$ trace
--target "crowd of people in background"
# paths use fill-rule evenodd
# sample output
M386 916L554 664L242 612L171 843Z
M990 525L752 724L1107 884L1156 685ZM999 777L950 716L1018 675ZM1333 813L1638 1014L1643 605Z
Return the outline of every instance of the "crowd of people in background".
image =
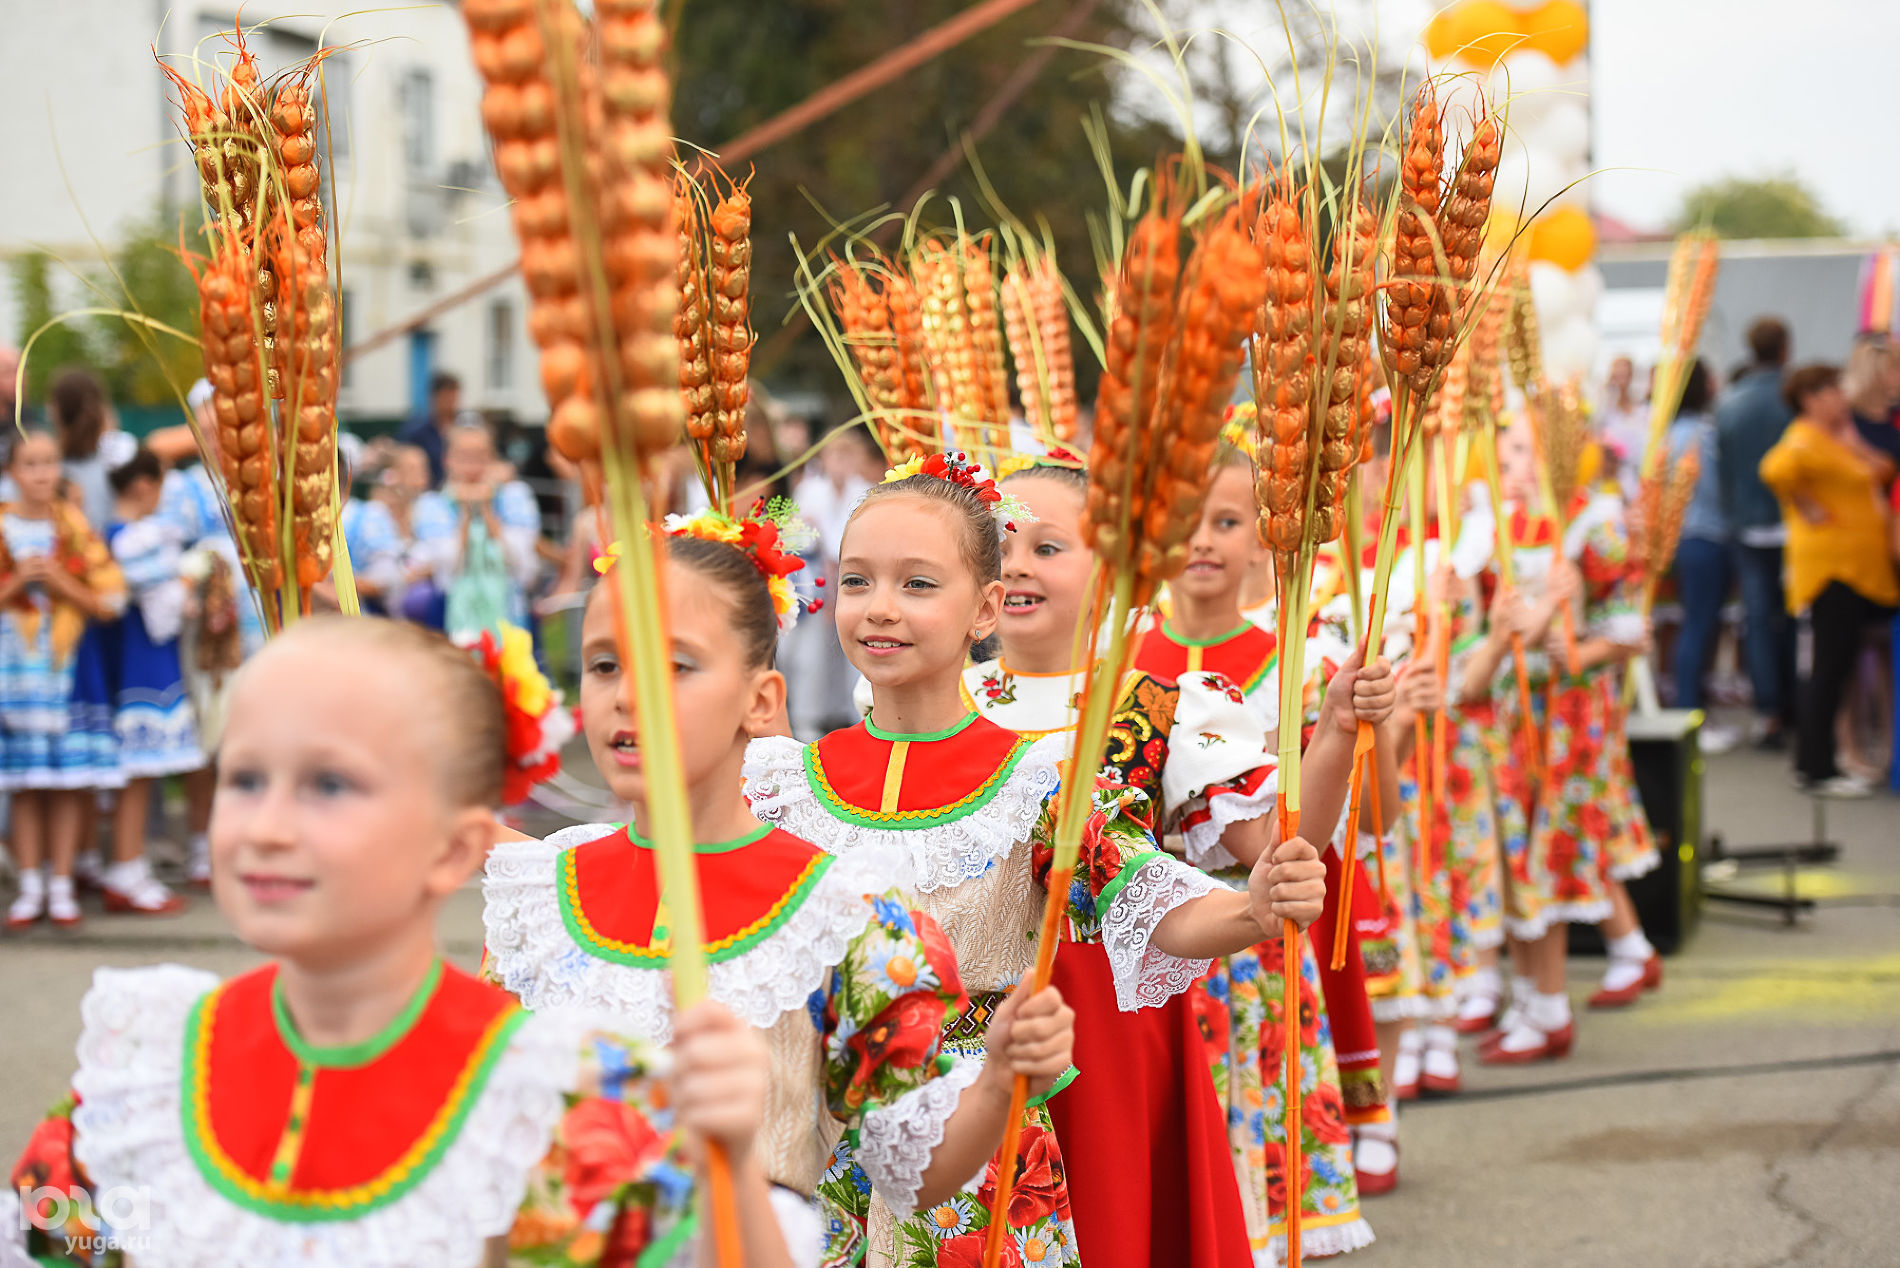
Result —
M44 401L26 401L0 484L0 773L18 895L7 910L8 928L79 921L78 887L100 888L106 911L167 916L184 906L176 888L205 884L211 769L229 677L263 637L215 491L187 427L164 428L139 441L120 429L98 378L74 369L55 376ZM1660 607L1658 671L1677 707L1747 706L1748 727L1704 726L1703 748L1719 752L1742 743L1791 752L1797 783L1820 796L1868 796L1892 748L1892 673L1887 627L1900 599L1900 355L1886 334L1862 335L1844 366L1793 363L1790 332L1780 320L1763 316L1747 330L1748 360L1721 380L1697 361L1666 439L1672 456L1694 447L1701 464L1675 559L1673 604ZM460 382L445 372L433 377L428 404L393 435L366 442L345 433L340 456L349 491L340 522L363 610L468 636L506 624L528 629L558 676L570 674L577 649L550 629L579 613L599 550L599 527L583 506L575 474L533 445L501 448L491 422L462 407ZM739 482L763 495L792 495L817 533L806 576L834 580L841 527L886 465L861 427L817 435L809 421L757 404ZM790 684L789 718L799 735L821 735L856 719L852 675L824 610L792 631L781 654ZM1617 357L1594 404L1598 436L1631 503L1650 419L1637 365ZM154 864L146 849L161 810L157 789L176 779L186 840ZM0 348L0 406L13 416L16 354ZM675 480L682 510L704 496L684 465ZM210 390L201 383L188 402L204 419ZM317 604L336 603L333 580L318 588Z

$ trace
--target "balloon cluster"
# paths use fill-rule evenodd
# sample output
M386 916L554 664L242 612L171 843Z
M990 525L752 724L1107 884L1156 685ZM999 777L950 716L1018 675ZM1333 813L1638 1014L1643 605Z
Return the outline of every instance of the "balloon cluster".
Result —
M1496 175L1493 220L1494 241L1522 227L1521 248L1530 261L1529 280L1543 333L1547 372L1555 382L1591 372L1600 346L1593 318L1603 279L1592 262L1597 243L1585 187L1590 136L1586 55L1589 39L1588 13L1577 0L1463 0L1438 12L1422 36L1431 58L1467 75L1466 85L1447 94L1447 105L1457 103L1461 92L1509 102L1508 129Z

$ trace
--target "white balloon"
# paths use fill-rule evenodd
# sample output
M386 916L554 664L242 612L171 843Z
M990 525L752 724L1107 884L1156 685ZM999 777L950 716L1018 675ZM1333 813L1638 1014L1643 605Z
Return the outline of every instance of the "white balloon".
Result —
M1604 280L1602 272L1595 263L1587 263L1584 267L1569 274L1574 290L1574 301L1577 311L1594 321L1598 303L1604 291Z
M1546 148L1515 141L1507 136L1496 173L1493 206L1526 221L1547 212L1577 167Z
M1589 152L1591 136L1589 112L1584 102L1564 96L1545 111L1525 133L1526 144L1549 151L1564 162L1582 160Z
M1542 51L1524 49L1512 53L1500 61L1489 76L1490 95L1494 103L1508 103L1511 123L1514 127L1539 115L1554 98L1550 90L1569 78L1567 69L1561 69Z
M1554 383L1564 383L1577 379L1588 381L1593 377L1602 340L1587 317L1575 317L1554 328L1546 327L1543 336L1543 353L1547 377Z
M1588 318L1591 311L1584 306L1584 296L1571 273L1548 261L1534 260L1529 267L1530 290L1540 325L1546 331L1554 330L1579 317Z

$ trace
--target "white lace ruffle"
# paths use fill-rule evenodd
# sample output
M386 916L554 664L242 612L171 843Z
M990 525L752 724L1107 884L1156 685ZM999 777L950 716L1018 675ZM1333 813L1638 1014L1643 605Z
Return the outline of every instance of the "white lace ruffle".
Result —
M1226 888L1219 881L1169 855L1158 854L1140 866L1115 897L1103 917L1101 937L1113 973L1118 1005L1123 1012L1159 1005L1182 992L1207 973L1212 960L1183 960L1151 946L1154 930L1169 912L1189 901Z
M1529 919L1519 919L1506 916L1505 921L1510 936L1522 941L1535 941L1546 935L1554 925L1561 923L1586 924L1600 924L1609 919L1614 911L1607 899L1593 902L1579 902L1547 905Z
M330 1268L402 1268L417 1264L479 1264L488 1238L506 1234L514 1223L530 1169L544 1156L576 1075L581 1033L580 1024L530 1016L515 1032L451 1144L430 1172L408 1194L354 1219L296 1224L279 1222L236 1205L211 1186L189 1155L181 1127L181 1082L185 1024L191 1005L218 982L209 973L170 964L138 969L99 968L82 1005L83 1028L73 1086L81 1101L74 1111L75 1155L99 1187L136 1186L149 1198L151 1241L135 1255L141 1268L195 1268L212 1263Z
M1362 1216L1345 1224L1319 1227L1302 1227L1303 1258L1327 1258L1342 1255L1374 1245L1376 1237L1368 1221ZM1264 1252L1255 1251L1257 1264L1261 1254L1265 1253L1268 1263L1276 1267L1285 1262L1286 1236L1282 1234L1273 1237Z
M1045 803L1060 785L1059 762L1066 757L1071 737L1058 733L1033 742L991 800L977 811L932 827L909 829L869 827L834 815L811 785L804 766L804 745L783 736L754 739L748 746L743 770L745 793L756 816L816 844L834 855L846 856L871 848L903 858L905 874L894 883L926 893L958 885L982 875L1032 834Z
M1209 872L1239 867L1239 862L1220 842L1226 828L1231 824L1259 819L1273 812L1277 797L1279 775L1276 769L1253 794L1222 793L1204 801L1208 818L1189 827L1181 834L1186 861ZM1190 814L1202 804L1198 799L1189 806Z
M1640 878L1657 869L1661 863L1660 853L1653 847L1634 857L1621 863L1612 863L1609 869L1610 876L1616 880L1626 882Z
M913 1213L924 1175L965 1090L982 1074L983 1060L963 1058L941 1076L864 1115L856 1157L879 1194L901 1221Z
M1622 647L1638 647L1644 643L1647 631L1646 623L1641 613L1636 611L1624 610L1608 613L1589 623L1583 635L1588 638L1602 638Z
M556 863L563 851L613 833L618 825L584 824L559 830L544 840L499 843L490 854L483 881L485 938L492 970L502 985L532 1009L574 1011L611 1018L615 1029L663 1044L671 1040L674 995L670 970L638 968L599 958L574 943L564 924L556 888ZM865 896L884 892L897 882L890 856L873 853L838 859L801 905L772 936L740 955L708 966L709 993L754 1027L769 1028L787 1011L805 1005L874 914Z

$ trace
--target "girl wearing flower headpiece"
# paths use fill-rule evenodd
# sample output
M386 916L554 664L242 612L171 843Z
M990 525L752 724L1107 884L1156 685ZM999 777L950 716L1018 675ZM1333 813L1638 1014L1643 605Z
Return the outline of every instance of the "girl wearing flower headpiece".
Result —
M902 860L872 851L836 857L807 840L753 818L739 777L750 737L768 732L783 708L785 682L772 663L778 636L797 613L795 523L777 503L770 514L732 520L711 512L669 523L667 595L687 789L696 836L712 995L763 1033L772 1053L772 1090L756 1153L766 1176L794 1206L824 1190L826 1215L795 1248L801 1261L847 1265L864 1252L861 1209L869 1198L844 1177L854 1161L890 1208L904 1212L955 1202L960 1183L982 1166L1001 1136L1013 1072L1028 1075L1040 1092L1068 1067L1072 1016L1055 991L1003 1004L989 1034L988 1053L943 1049L940 1032L966 1005L955 956L939 925L892 890ZM633 825L584 825L535 841L502 844L490 856L485 884L488 972L532 1008L577 1008L604 1014L641 1036L663 1042L674 1028L665 907L652 848L638 827L647 814L640 745L618 659L610 575L591 595L584 617L582 715L590 751L612 790L635 807Z
M1119 778L1147 791L1180 836L1188 859L1228 885L1243 886L1264 839L1277 791L1277 767L1256 688L1273 690L1274 638L1244 624L1237 609L1241 580L1256 545L1250 473L1243 453L1224 445L1189 556L1202 567L1173 582L1174 615L1143 641L1116 716L1108 757ZM1079 1231L1093 1254L1092 1223L1119 1244L1146 1244L1146 1223L1165 1224L1170 1204L1193 1215L1198 1262L1223 1262L1241 1237L1264 1259L1284 1237L1278 1184L1285 1127L1273 1111L1283 1101L1267 1094L1283 1077L1283 1028L1272 1012L1282 995L1263 972L1263 956L1277 967L1282 949L1276 937L1217 960L1207 985L1182 1001L1091 1031L1078 975L1087 980L1087 965L1064 948L1055 975L1077 1002L1084 1070L1100 1041L1144 1053L1167 1052L1177 1067L1131 1074L1134 1079L1177 1084L1213 1100L1207 1130L1197 1136L1178 1111L1171 1130L1158 1130L1148 1202L1108 1187L1096 1213L1087 1171L1076 1178ZM1080 528L1088 479L1078 464L1036 463L1005 478L1005 487L1023 498L1037 516L1005 549L1001 658L965 672L966 696L998 722L1035 733L1070 729L1082 675L1073 669L1074 627L1085 602L1091 559ZM1304 1202L1307 1247L1315 1254L1345 1252L1372 1240L1354 1196L1339 1078L1333 1071L1325 1005L1308 951L1305 1071L1309 1116ZM1350 735L1333 726L1308 758L1301 785L1309 822L1338 817L1343 807ZM1098 1153L1113 1149L1120 1119L1093 1133L1087 1097L1071 1105L1056 1102L1058 1130ZM1336 710L1362 692L1373 717L1388 709L1389 671L1377 666L1358 686L1349 672L1329 702ZM1208 1182L1215 1171L1235 1175L1240 1228L1224 1236L1208 1200L1227 1187ZM1169 631L1173 620L1209 621L1207 628L1241 629L1228 639L1202 640L1187 653ZM1191 1045L1162 1046L1173 1031L1150 1030L1172 1009L1183 1020ZM1196 1162L1199 1175L1165 1157L1164 1145ZM1211 1064L1212 1084L1188 1071ZM1217 660L1197 660L1210 647L1218 648ZM1145 1042L1128 1041L1138 1026Z
M0 1239L0 1262L135 1262L142 1268L303 1265L313 1268L477 1268L516 1255L528 1263L681 1265L695 1262L698 1196L683 1137L715 1139L731 1154L748 1268L782 1268L790 1261L753 1143L767 1100L767 1055L752 1030L712 1001L681 1018L672 1035L670 1088L660 1087L657 1046L604 1033L582 1017L528 1013L505 993L446 963L436 945L435 914L475 871L497 833L493 813L507 754L507 720L494 680L440 636L397 622L317 616L281 634L240 673L225 727L211 836L215 899L239 937L269 960L228 982L177 964L99 970L83 1004L74 1097L37 1130L0 1201Z
M1002 611L1001 538L1025 519L1024 508L961 454L936 454L900 467L861 504L845 531L836 608L845 653L871 683L873 704L867 721L808 746L779 738L755 740L746 761L747 792L761 817L812 837L844 857L896 847L910 863L907 898L943 922L973 1001L951 1025L947 1047L974 1051L1005 995L1036 960L1059 774L1069 741L1061 734L1032 740L1000 726L964 704L961 677L970 645L994 630ZM1159 1006L1201 977L1210 959L1260 941L1262 926L1284 917L1307 922L1318 910L1323 869L1310 845L1296 839L1262 851L1247 894L1232 892L1159 851L1138 819L1147 798L1137 789L1105 784L1098 788L1060 933L1063 957L1091 960L1105 997L1130 1010ZM1157 1229L1139 1246L1091 1240L1071 1223L1070 1185L1083 1170L1124 1177L1130 1194L1150 1179L1146 1152L1088 1153L1064 1148L1047 1104L1036 1103L1019 1148L1018 1182L1009 1205L1010 1233L1025 1263L1191 1263L1195 1229L1185 1223ZM994 1165L955 1198L905 1220L875 1196L861 1212L868 1222L873 1264L915 1267L966 1263L981 1248L995 1191ZM1082 1068L1078 1082L1102 1089L1088 1103L1130 1125L1162 1118L1180 1087L1127 1081L1116 1063ZM1248 1263L1246 1243L1236 1226L1232 1252L1200 1263ZM1092 1006L1077 1029L1105 1022Z

